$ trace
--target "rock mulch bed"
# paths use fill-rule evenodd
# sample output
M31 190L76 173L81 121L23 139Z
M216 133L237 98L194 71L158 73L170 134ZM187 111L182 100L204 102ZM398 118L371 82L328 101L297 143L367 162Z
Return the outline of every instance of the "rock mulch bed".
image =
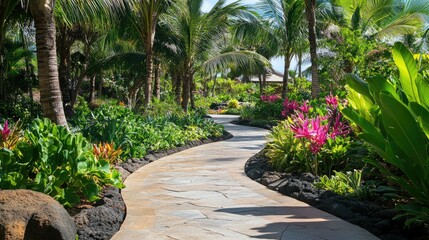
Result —
M92 204L85 205L83 204L75 208L69 210L70 214L74 219L79 237L79 240L101 240L110 239L120 228L126 216L126 207L118 188L109 187L104 189L102 198L98 201ZM144 166L152 162L169 155L194 147L204 144L220 141L232 138L232 134L225 131L223 136L189 142L186 145L158 152L151 152L143 158L131 158L115 167L122 173L123 181L132 173Z
M408 229L403 229L404 223L402 220L391 220L399 212L395 209L391 209L385 208L372 202L364 202L353 198L342 196L327 190L316 189L312 184L317 178L310 173L306 173L298 175L273 171L269 165L265 156L260 152L248 160L245 166L245 171L248 177L266 186L271 189L304 202L310 205L341 218L351 223L361 226L380 238L384 240L425 239L429 239L429 235L428 226L424 225L414 226Z

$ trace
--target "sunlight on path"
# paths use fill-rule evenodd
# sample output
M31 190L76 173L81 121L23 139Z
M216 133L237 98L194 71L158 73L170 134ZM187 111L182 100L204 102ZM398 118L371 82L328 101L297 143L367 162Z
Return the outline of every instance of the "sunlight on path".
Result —
M265 141L266 130L229 124L234 116L213 116L217 122L224 124L226 129L235 136L226 141L203 145L163 158L140 169L128 177L125 182L127 187L122 192L127 208L127 216L120 230L112 239L130 240L145 239L153 240L168 239L195 240L222 239L285 239L289 240L302 239L363 239L368 240L377 239L365 230L289 197L283 196L249 179L244 173L244 165L247 160L262 149Z

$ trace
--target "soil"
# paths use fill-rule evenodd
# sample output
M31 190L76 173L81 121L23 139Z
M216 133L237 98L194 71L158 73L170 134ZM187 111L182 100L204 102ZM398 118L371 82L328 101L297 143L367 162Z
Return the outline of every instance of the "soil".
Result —
M270 189L281 193L307 203L312 206L332 214L353 224L359 225L383 240L403 240L407 239L418 240L429 239L429 228L427 224L414 225L409 228L404 228L404 220L392 220L398 214L398 210L382 206L374 202L368 201L363 201L355 198L343 196L330 191L314 188L313 183L317 178L310 173L297 174L278 172L273 170L268 163L267 159L264 154L260 152L248 160L245 166L245 171L248 177L266 186Z
M118 232L126 216L126 207L120 193L119 189L112 187L108 187L103 190L100 200L94 203L82 203L74 208L68 209L69 214L72 216L76 225L79 240L104 240L109 239L117 232ZM172 154L194 147L204 144L220 141L232 138L232 134L228 132L224 131L223 136L189 142L183 146L156 152L151 152L143 158L132 158L116 166L115 166L122 175L123 182L132 173L138 169L159 159Z

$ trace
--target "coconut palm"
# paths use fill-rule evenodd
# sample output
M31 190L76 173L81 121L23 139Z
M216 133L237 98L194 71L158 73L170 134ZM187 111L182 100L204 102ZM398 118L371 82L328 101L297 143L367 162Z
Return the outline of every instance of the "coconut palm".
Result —
M302 41L306 39L307 33L307 28L305 25L305 5L304 0L262 0L256 7L262 11L262 16L270 21L270 31L272 32L271 36L275 37L278 42L280 47L278 55L283 56L285 61L282 91L282 96L286 98L287 90L289 69L292 58L297 52L297 48L302 45Z
M28 2L31 13L34 19L36 30L36 41L38 65L39 81L42 108L43 114L57 124L66 127L67 123L64 113L61 92L58 77L58 72L56 50L56 33L54 17L54 12L55 0L32 0Z
M308 25L308 35L310 50L311 63L312 75L312 89L311 93L313 98L318 97L320 92L320 87L318 70L317 57L317 50L316 27L316 0L305 0L305 4L306 14Z
M389 37L407 34L412 34L422 27L429 12L429 2L425 0L332 0L334 4L343 8L344 12L344 16L349 25L350 28L354 30L359 30L367 37L380 39L384 37Z
M182 0L179 7L173 8L164 20L164 24L168 25L170 33L176 38L174 48L177 49L178 58L180 62L176 62L176 66L181 67L182 91L182 108L187 111L190 98L192 102L192 92L194 84L194 76L198 71L202 71L206 73L212 73L207 75L211 75L221 69L228 69L233 63L242 66L246 65L250 68L255 68L261 65L267 64L267 60L258 54L250 51L237 51L237 50L221 53L220 49L216 49L216 43L226 38L232 15L237 17L247 9L236 2L227 5L225 0L219 0L207 14L201 11L203 0Z
M71 113L71 109L76 101L78 92L84 78L85 78L92 47L95 43L118 25L116 24L122 15L126 12L127 7L127 2L120 0L100 0L86 1L78 0L64 1L58 1L55 11L55 18L57 25L57 45L59 61L59 76L64 105L67 113ZM71 50L73 45L77 40L83 43L83 58L82 68L76 76L72 77L71 58Z
M131 0L132 13L133 24L138 33L141 38L146 55L146 62L145 60L146 67L145 82L144 80L145 91L144 89L145 95L144 106L146 107L150 105L152 94L153 62L153 50L156 32L156 28L160 15L165 12L175 1L169 0ZM143 82L139 81L134 88L135 90L135 95L136 95Z

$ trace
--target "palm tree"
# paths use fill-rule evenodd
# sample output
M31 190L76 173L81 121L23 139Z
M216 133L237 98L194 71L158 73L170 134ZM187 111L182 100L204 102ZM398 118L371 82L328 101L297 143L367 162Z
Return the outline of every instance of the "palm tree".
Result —
M271 36L276 37L277 41L279 42L280 48L278 55L284 56L285 63L282 90L282 97L286 97L287 91L289 69L292 58L297 52L297 48L302 45L302 41L307 37L307 29L305 26L305 5L304 0L264 0L256 6L263 12L263 17L269 20L270 24L270 31L272 32Z
M127 3L123 0L95 0L89 1L71 0L69 1L61 1L57 4L55 18L57 25L57 46L59 62L59 78L63 99L63 103L67 113L71 114L71 109L76 101L77 95L83 80L86 76L87 66L91 55L91 51L93 44L118 26L117 22L127 9ZM84 58L83 67L78 75L73 78L71 75L72 71L71 64L71 51L72 46L76 41L80 41L84 44L83 51Z
M153 65L153 50L156 32L156 28L160 15L168 9L168 7L174 2L171 0L133 0L132 3L133 13L133 17L132 15L134 25L138 32L141 38L145 52L146 56L146 70L144 86L145 86L145 95L144 106L147 107L150 105L152 94ZM135 95L142 84L141 81L137 83L135 89Z
M250 51L233 51L222 53L215 47L215 43L225 38L229 26L231 22L230 16L237 16L247 9L236 2L226 5L224 0L219 0L211 10L207 14L201 11L203 0L181 0L180 7L172 8L164 20L164 24L168 25L170 33L176 38L174 47L179 57L175 57L181 62L176 62L176 66L180 66L180 70L182 86L182 108L187 112L190 98L192 102L192 91L194 84L194 75L199 71L209 73L205 75L211 75L220 69L230 68L231 64L236 64L242 66L255 67L261 64L267 64L268 61L260 55Z
M412 34L422 27L429 12L429 2L425 0L350 0L332 0L334 4L343 8L344 12L344 17L349 24L349 28L362 31L363 35L369 38L376 38L380 39L384 37L389 37L407 34Z
M54 12L55 0L31 0L29 3L29 8L34 19L36 30L36 42L39 79L41 102L43 114L57 124L63 126L67 126L67 123L64 112L60 87L59 83L56 50L56 33L54 17Z
M317 55L317 50L316 27L316 0L305 0L306 10L306 14L308 25L308 37L310 45L310 51L312 75L312 97L315 98L319 96L320 90L319 76L318 72Z

